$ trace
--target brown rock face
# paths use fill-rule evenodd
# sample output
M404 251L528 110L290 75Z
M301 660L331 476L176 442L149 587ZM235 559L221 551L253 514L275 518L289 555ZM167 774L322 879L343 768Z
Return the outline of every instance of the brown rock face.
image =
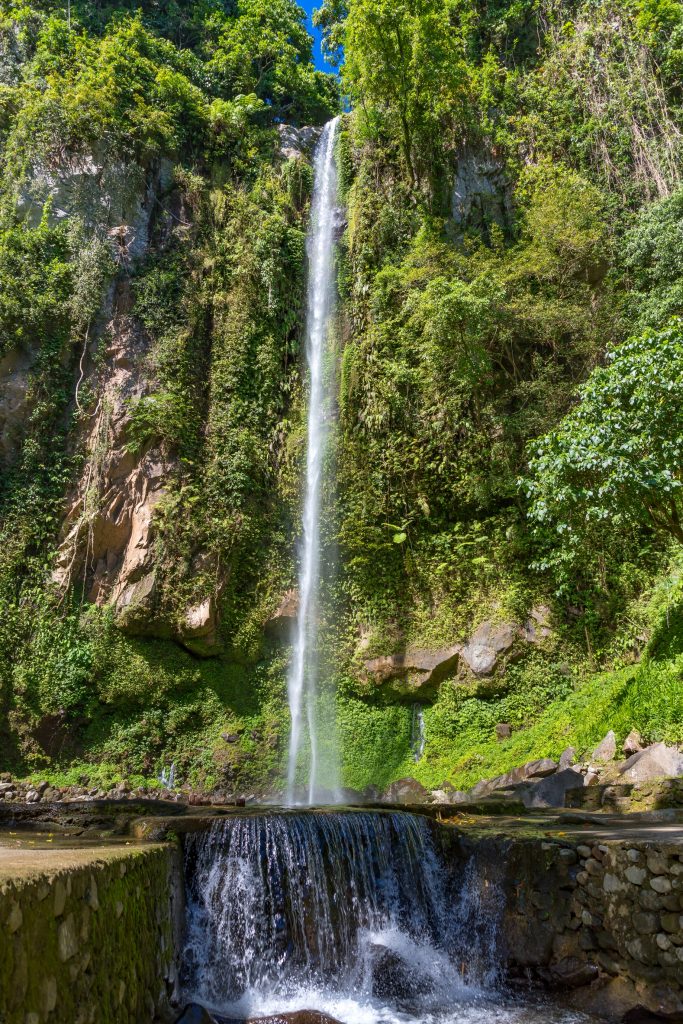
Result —
M110 325L111 344L108 349L100 398L88 425L85 447L88 454L85 469L76 489L70 497L62 531L62 540L54 580L63 589L80 578L85 581L87 598L94 603L115 605L120 625L131 632L155 631L152 616L155 594L153 547L153 511L164 494L164 481L169 468L160 453L151 450L136 455L127 449L131 401L142 397L149 389L141 371L149 345L144 334L126 314L117 311ZM119 310L125 301L125 295L118 294Z
M461 647L457 645L434 652L419 650L408 651L404 653L376 658L366 661L364 666L366 674L378 685L382 685L397 696L413 700L433 695L434 691L443 680L457 671Z
M155 549L154 513L166 492L165 483L172 465L159 447L147 446L138 451L130 447L131 404L150 393L155 383L144 374L150 342L141 327L128 313L128 286L124 281L115 297L113 313L107 332L109 342L100 376L99 399L81 441L87 454L85 467L77 486L68 498L54 580L62 591L77 581L84 581L87 599L98 605L114 605L118 627L130 634L174 638L198 655L208 656L216 652L218 619L215 595L209 595L189 608L178 623L160 610ZM97 389L96 371L91 367L90 386Z
M292 637L299 610L299 597L297 589L292 589L286 592L277 610L267 621L265 627L267 633L271 638L284 641Z

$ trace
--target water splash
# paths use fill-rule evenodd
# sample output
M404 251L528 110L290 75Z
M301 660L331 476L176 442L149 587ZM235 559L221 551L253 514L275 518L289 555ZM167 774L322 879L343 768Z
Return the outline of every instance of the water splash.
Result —
M216 821L208 831L185 836L187 931L181 973L185 996L209 1007L220 1021L233 1022L306 1009L320 1011L348 1024L587 1024L588 1018L544 1004L538 1005L509 996L501 986L499 932L503 900L497 872L474 854L455 875L447 871L433 840L432 825L424 818L400 812L324 812L300 811L263 814Z
M188 836L186 843L186 879L189 929L184 961L186 986L195 998L223 1012L250 1015L268 999L307 998L311 992L363 993L368 1000L397 987L407 1001L431 1001L438 989L439 1002L461 995L468 985L451 963L452 930L447 878L437 855L427 820L403 813L342 812L329 814L300 812L295 814L258 815L218 822L207 832Z
M310 753L306 799L310 805L320 799L321 779L329 791L338 789L336 752L328 741L324 754L319 743L318 712L319 693L318 650L318 614L320 571L320 523L322 480L327 437L326 412L329 397L326 393L325 360L329 325L335 302L334 256L337 185L334 146L338 121L337 117L325 126L315 157L315 178L308 243L309 268L306 331L306 348L310 379L307 438L306 487L302 520L303 534L299 580L299 610L292 662L288 678L288 696L291 719L288 760L286 801L290 806L300 801L297 797L296 781L304 738L304 714Z

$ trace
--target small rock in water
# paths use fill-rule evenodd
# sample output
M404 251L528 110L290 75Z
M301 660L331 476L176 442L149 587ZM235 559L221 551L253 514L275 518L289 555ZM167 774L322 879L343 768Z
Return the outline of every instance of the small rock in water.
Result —
M184 1009L180 1017L177 1018L176 1024L216 1024L215 1018L203 1007L197 1004L188 1004Z
M298 1011L290 1012L265 1017L255 1018L249 1018L244 1024L341 1024L337 1020L319 1011L311 1010L302 1010Z
M429 994L433 988L432 980L419 972L417 968L393 950L377 943L371 949L373 959L372 970L372 994L382 999L411 1000L418 996Z

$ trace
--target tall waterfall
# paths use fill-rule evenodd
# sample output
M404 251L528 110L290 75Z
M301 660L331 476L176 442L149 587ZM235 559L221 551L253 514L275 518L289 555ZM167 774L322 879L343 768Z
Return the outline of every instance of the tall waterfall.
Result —
M334 147L338 118L325 125L315 156L315 179L308 244L309 265L306 330L306 349L310 378L307 437L306 483L302 525L303 537L300 559L299 590L299 610L293 656L288 679L288 695L291 718L287 779L287 804L296 803L296 779L304 736L304 717L307 726L310 761L306 799L310 805L316 800L322 777L328 790L336 786L334 756L328 752L324 763L318 736L318 615L320 568L320 524L322 480L327 436L326 420L330 396L326 393L325 362L329 326L335 299L334 260L334 239L337 187Z
M321 1009L346 1022L427 1020L434 1009L477 999L496 957L494 898L486 905L486 889L473 867L467 869L458 893L450 893L449 878L438 855L428 820L404 813L302 811L248 816L215 822L209 831L186 836L186 881L188 928L183 971L187 994L232 1020L305 1007Z

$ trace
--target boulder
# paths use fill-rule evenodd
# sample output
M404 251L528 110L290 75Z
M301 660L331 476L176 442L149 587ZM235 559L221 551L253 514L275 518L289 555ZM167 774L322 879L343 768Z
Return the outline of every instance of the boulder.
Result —
M432 796L430 792L416 780L410 777L407 777L396 781L389 785L385 791L382 798L382 802L393 804L403 804L426 803L432 802Z
M662 742L658 742L647 747L643 750L635 753L620 766L619 772L623 781L635 783L639 783L662 777L674 778L683 775L683 756L676 747L669 747Z
M535 783L528 783L525 787L520 787L522 801L527 808L565 807L567 793L574 789L583 788L585 781L583 776L576 770L569 768L542 779Z
M627 758L643 750L642 738L637 730L633 729L626 738L622 747L623 752Z
M497 667L500 656L508 651L514 643L516 632L515 626L509 623L504 623L495 625L489 620L481 624L461 651L462 658L476 677L483 677L491 675Z
M365 662L364 669L367 676L378 685L390 691L400 698L417 699L423 700L432 696L443 680L456 672L459 664L460 647L457 645L434 652L423 650L410 650L400 654L379 657Z
M558 988L573 989L590 984L599 976L599 968L594 964L580 960L576 957L568 956L551 966L549 973L551 985Z
M613 760L616 755L617 748L616 737L614 732L611 729L593 751L591 760L605 762Z
M186 612L179 636L180 642L189 650L196 655L205 657L216 654L217 640L217 611L215 599L211 596L190 608Z
M339 1021L320 1011L306 1009L292 1012L286 1012L265 1017L248 1018L243 1024L340 1024ZM236 1024L232 1020L228 1024ZM222 1019L218 1018L219 1024Z
M512 733L512 728L510 724L504 723L500 723L495 726L495 733L498 741L502 741L511 737Z
M543 758L528 763L524 766L527 778L544 778L556 772L558 768L558 763L549 758Z
M284 595L277 609L266 622L265 627L266 632L271 638L281 641L285 641L292 638L299 610L299 595L297 589L290 589Z
M476 800L487 796L496 791L508 789L521 785L534 778L543 778L556 772L558 766L556 762L548 758L536 760L514 768L507 772L494 778L478 782L469 792L469 797Z
M574 765L576 753L574 747L567 747L561 754L558 767L560 771L564 770Z
M186 1005L180 1017L177 1018L176 1024L216 1024L215 1018L203 1007L195 1003Z
M311 156L321 136L322 128L311 126L305 126L298 128L288 124L278 124L280 155L285 159L293 159L305 156Z
M395 951L378 944L371 947L372 967L372 994L381 999L400 1000L411 1000L430 993L433 988L432 978L427 977L415 965L410 963Z

